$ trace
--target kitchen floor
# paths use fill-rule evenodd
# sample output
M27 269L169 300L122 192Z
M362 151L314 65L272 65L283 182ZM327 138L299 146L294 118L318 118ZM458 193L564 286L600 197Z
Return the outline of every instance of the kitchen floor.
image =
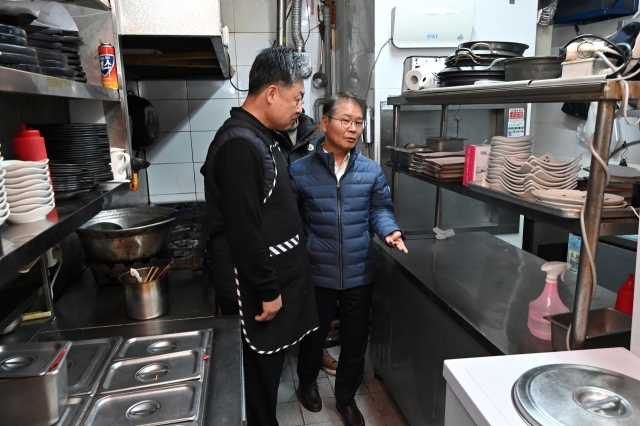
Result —
M336 408L334 394L335 376L327 375L321 370L318 379L319 390L323 401L323 409L317 413L313 413L305 409L298 401L296 390L298 383L298 379L296 371L298 346L288 349L278 394L277 417L281 426L300 426L304 425L325 426L343 426L341 417ZM365 419L366 425L371 426L409 426L386 387L383 381L376 379L373 374L373 364L367 347L365 362L364 379L357 393L355 400ZM334 359L339 359L340 346L328 349Z

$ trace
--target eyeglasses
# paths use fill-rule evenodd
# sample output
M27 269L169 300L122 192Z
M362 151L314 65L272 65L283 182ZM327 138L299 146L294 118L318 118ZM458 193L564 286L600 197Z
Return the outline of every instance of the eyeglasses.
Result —
M343 119L339 119L329 116L324 116L328 118L336 120L340 122L343 128L348 129L350 128L352 124L355 124L356 129L362 129L363 127L364 122L362 121L357 121L344 118Z

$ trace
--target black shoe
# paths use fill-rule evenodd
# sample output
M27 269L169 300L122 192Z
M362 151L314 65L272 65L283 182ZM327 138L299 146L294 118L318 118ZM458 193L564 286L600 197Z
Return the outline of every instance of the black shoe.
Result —
M364 426L365 422L363 417L354 400L351 405L346 405L344 406L336 402L337 409L342 416L345 426Z
M298 390L299 394L300 401L305 408L309 411L313 412L317 412L321 411L322 407L322 401L319 392L317 383L314 382L305 387L300 386Z

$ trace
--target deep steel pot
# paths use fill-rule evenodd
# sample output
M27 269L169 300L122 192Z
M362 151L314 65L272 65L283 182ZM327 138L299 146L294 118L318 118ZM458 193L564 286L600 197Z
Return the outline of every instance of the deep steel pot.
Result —
M137 283L135 279L128 272L119 277L124 286L126 303L127 317L138 320L146 320L159 317L163 315L168 311L169 303L168 275L163 276L161 279L147 282ZM141 278L144 280L152 268L141 268L137 270Z
M505 81L536 80L552 79L561 77L562 73L562 60L555 56L547 56L543 57L527 57L506 59L502 62L505 73Z
M152 208L133 208L105 210L83 225L77 232L86 255L91 261L99 263L124 263L147 259L161 255L174 217L152 225L127 229L127 226L170 213L176 210L170 208L154 207ZM123 230L104 230L86 229L100 222L114 223L123 226Z

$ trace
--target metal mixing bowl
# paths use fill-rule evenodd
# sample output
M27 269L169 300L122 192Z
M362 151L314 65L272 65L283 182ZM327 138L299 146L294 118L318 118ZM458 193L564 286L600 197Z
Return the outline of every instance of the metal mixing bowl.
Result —
M115 263L124 263L147 259L161 255L174 217L152 225L127 229L128 226L168 214L175 211L175 209L159 207L146 207L144 208L131 208L108 210L103 211L82 226L77 232L86 255L93 262L110 264ZM125 229L113 230L86 229L100 222L113 223L120 225Z

